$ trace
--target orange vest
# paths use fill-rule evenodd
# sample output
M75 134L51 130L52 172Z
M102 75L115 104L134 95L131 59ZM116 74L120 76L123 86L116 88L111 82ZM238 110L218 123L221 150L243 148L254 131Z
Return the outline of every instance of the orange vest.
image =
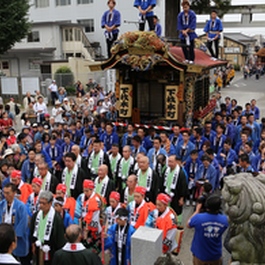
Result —
M85 207L86 215L84 218L84 220L88 229L89 230L93 233L97 232L99 233L101 232L100 215L100 210L101 200L97 194L93 194L88 200L83 202L83 207Z
M150 202L148 203L144 201L136 208L135 205L135 201L133 201L130 205L130 218L131 226L132 224L135 228L136 229L141 226L144 226L150 212L154 210L155 209L155 205L154 204Z
M160 215L156 220L156 227L161 230L163 230L163 240L166 238L167 234L168 231L174 228L177 228L177 226L175 222L174 223L175 216L171 210L172 209L166 208L169 210L166 210L165 214ZM168 250L168 246L164 244L163 245L163 253L166 253Z
M30 184L24 183L23 184L20 188L19 188L21 192L20 200L24 203L26 204L26 201L27 203L28 198L33 191L32 192L32 188Z
M76 203L75 199L72 197L68 197L70 198L67 198L63 207L64 209L68 211L72 219L74 220L74 215L75 211Z

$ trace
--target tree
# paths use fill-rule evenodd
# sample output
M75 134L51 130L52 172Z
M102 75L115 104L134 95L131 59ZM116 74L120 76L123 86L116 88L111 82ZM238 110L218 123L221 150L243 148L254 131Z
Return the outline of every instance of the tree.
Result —
M193 0L190 8L198 14L209 14L213 9L217 10L218 14L218 15L221 19L231 8L231 0L212 0L214 1L208 0ZM213 5L211 4L212 2L213 4Z
M11 49L14 44L19 41L26 36L30 28L30 24L28 20L28 11L30 6L28 0L4 0L6 1L1 1L0 10L0 54L4 54L7 50Z
M66 66L62 66L56 70L55 75L55 79L58 86L61 86L67 88L72 86L74 81L74 76L72 72L71 68L70 68Z

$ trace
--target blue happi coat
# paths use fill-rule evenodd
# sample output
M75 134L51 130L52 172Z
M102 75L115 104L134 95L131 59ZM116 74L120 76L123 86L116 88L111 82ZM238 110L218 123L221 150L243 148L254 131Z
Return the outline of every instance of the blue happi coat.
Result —
M29 250L28 231L28 217L26 207L24 203L15 198L14 201L12 211L12 224L14 228L17 238L17 246L15 250L13 252L14 255L18 257L23 257L27 255ZM0 202L0 223L3 223L7 207L7 202L5 199ZM0 241L1 243L1 238Z

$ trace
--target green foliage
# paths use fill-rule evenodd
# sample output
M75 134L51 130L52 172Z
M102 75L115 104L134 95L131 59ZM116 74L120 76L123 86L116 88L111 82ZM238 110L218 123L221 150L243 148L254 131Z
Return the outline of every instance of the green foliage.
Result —
M28 16L29 4L28 0L6 0L2 1L1 0L0 11L0 54L4 53L8 50L12 48L15 43L18 42L28 34L30 28L30 24L28 21Z
M76 93L76 88L73 86L68 86L66 87L65 88L65 89L67 93L68 96L75 95Z
M241 68L239 64L234 64L234 70L236 71L240 71L241 69Z
M58 68L56 72L55 73L55 79L58 86L63 87L69 87L73 85L74 81L74 76L70 68L66 66L61 66L63 67Z
M208 0L193 0L191 5L191 9L195 11L198 14L206 14L210 13L213 9L217 10L218 14L218 17L222 18L232 7L231 4L231 0L212 0L214 1ZM215 5L211 5L211 2L215 3L213 4Z

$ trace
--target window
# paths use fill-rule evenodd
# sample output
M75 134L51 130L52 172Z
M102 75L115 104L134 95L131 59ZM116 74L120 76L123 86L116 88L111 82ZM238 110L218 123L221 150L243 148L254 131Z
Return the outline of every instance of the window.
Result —
M39 31L33 31L29 33L27 39L28 42L40 42Z
M5 70L9 69L9 62L7 61L3 61L2 64L2 69Z
M77 3L80 4L88 4L93 3L93 0L78 0Z
M35 0L35 6L36 8L40 8L49 7L49 0Z
M75 29L75 41L81 41L81 30L79 29Z
M67 41L73 41L73 29L71 28L67 29L65 29L64 32L64 40Z
M84 26L85 32L87 33L94 32L94 19L87 19L85 20L78 20L78 24L79 23Z
M29 69L32 70L39 70L40 68L40 58L30 58L29 61Z
M62 6L71 5L71 0L56 0L56 6Z

